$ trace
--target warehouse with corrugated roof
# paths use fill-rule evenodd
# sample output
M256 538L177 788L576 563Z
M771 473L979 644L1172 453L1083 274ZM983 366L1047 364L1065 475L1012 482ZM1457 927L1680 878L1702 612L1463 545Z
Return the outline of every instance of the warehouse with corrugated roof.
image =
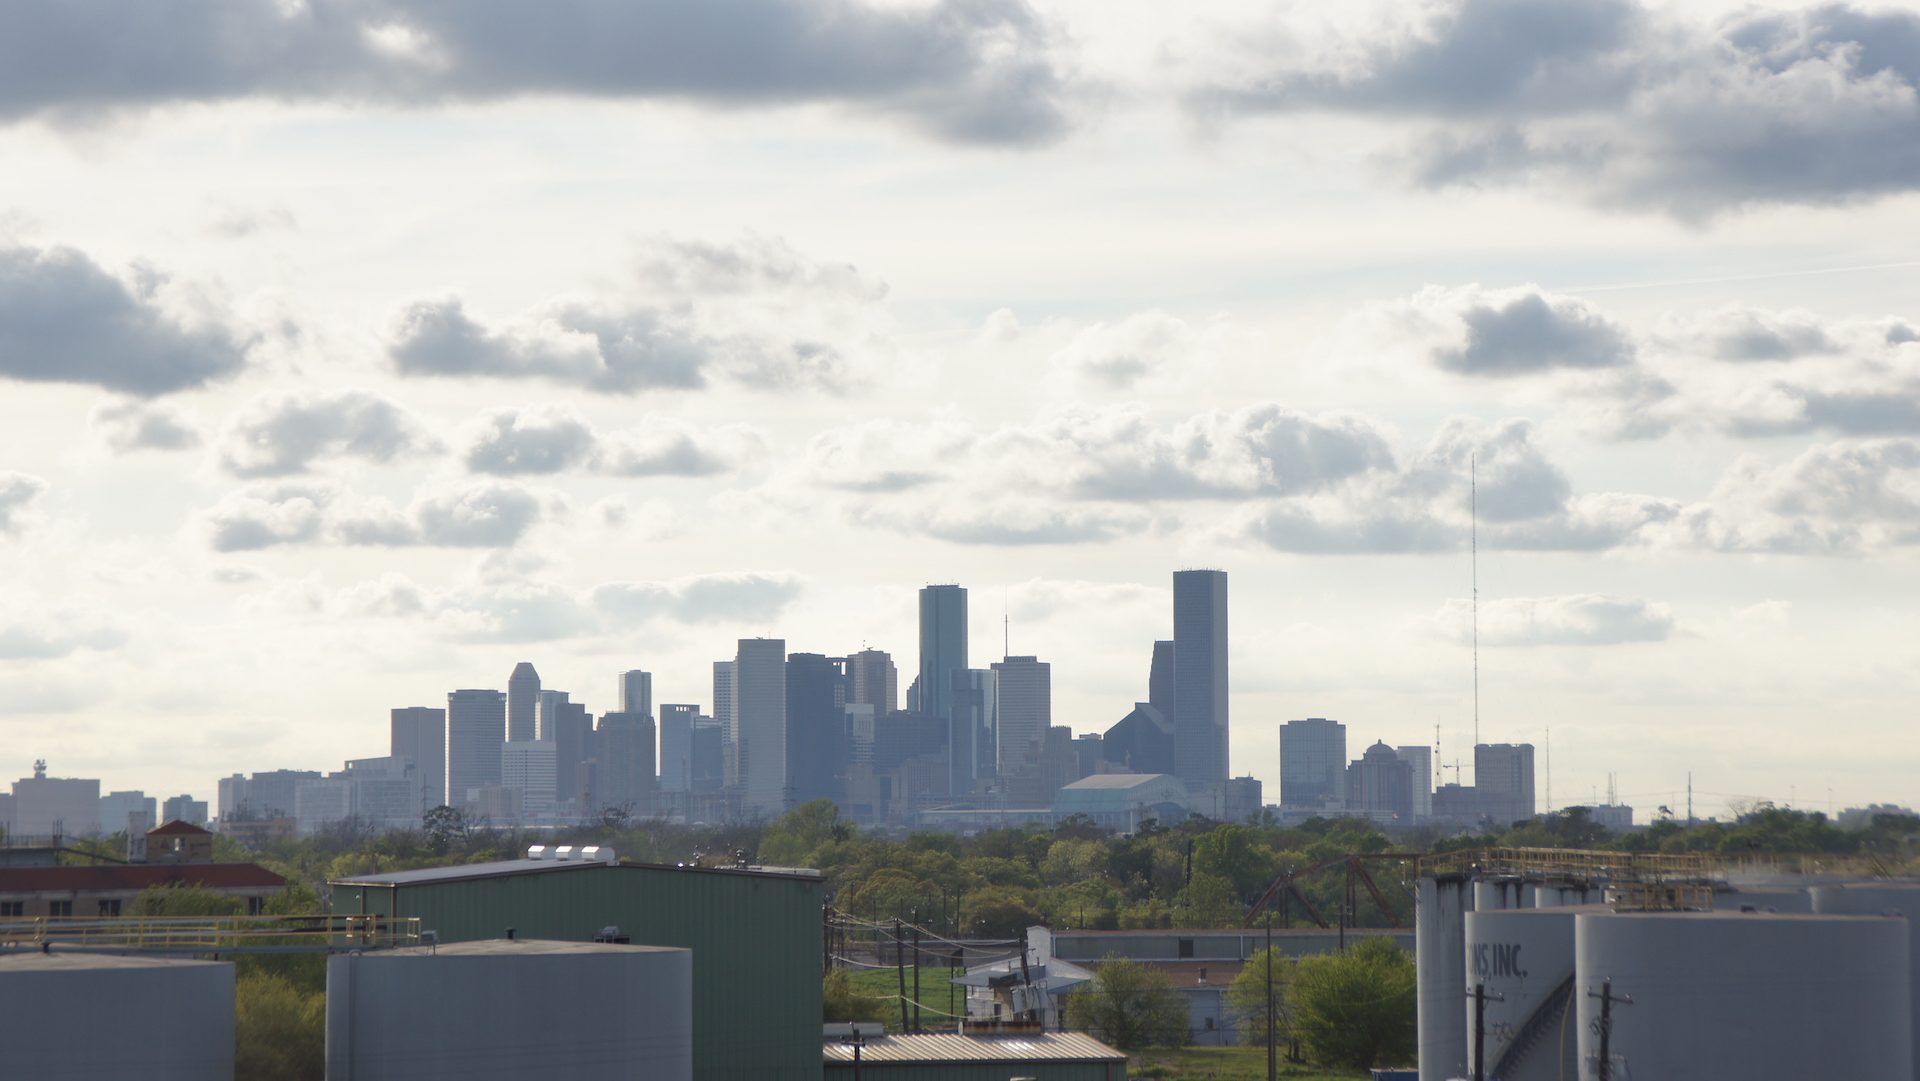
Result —
M355 877L331 883L333 911L418 918L440 943L504 938L510 927L518 937L566 941L608 940L692 950L693 1076L704 1081L818 1081L821 1070L818 1045L821 1013L823 881L816 872L790 869L708 868L612 862L608 853L603 859L525 859Z
M1125 1055L1087 1034L1070 1032L1035 1032L1011 1034L936 1034L827 1038L823 1044L825 1081L851 1081L856 1076L884 1081L1006 1081L1010 1077L1029 1078L1033 1081L1125 1081L1128 1065Z

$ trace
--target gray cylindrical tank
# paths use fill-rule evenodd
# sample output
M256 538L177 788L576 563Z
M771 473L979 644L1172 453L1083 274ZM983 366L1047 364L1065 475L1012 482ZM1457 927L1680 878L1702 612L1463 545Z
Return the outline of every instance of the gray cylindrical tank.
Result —
M1473 882L1473 911L1488 911L1534 907L1535 902L1534 886L1515 879L1485 879Z
M1535 908L1542 909L1581 905L1598 902L1600 890L1591 890L1586 886L1567 884L1542 885L1536 888L1533 903Z
M235 980L232 964L135 956L0 951L0 1076L110 1081L136 1078L163 1081L232 1081L234 1068Z
M1863 883L1856 885L1818 886L1811 891L1813 910L1818 913L1836 915L1874 915L1897 913L1905 918L1908 926L1910 996L1916 1011L1920 1011L1920 884ZM1920 1019L1916 1019L1913 1028L1913 1054L1916 1079L1920 1079Z
M1576 1023L1569 1000L1575 964L1575 917L1582 909L1558 907L1469 913L1466 918L1467 989L1483 985L1488 997L1483 1008L1485 1075L1505 1081L1556 1081L1577 1076ZM1473 997L1463 994L1470 1059L1475 1025Z
M1716 893L1713 908L1718 911L1747 911L1781 913L1808 914L1815 912L1811 891L1804 889L1773 887L1736 888Z
M1719 1079L1907 1078L1912 1070L1907 924L1897 919L1806 915L1715 912L1582 914L1576 917L1576 981L1581 1079L1598 1079L1602 982L1611 978L1611 995L1632 997L1632 1004L1613 1004L1610 1049L1615 1079Z
M330 1081L479 1081L538 1078L542 1081L608 1081L637 1078L690 1081L692 1073L691 952L685 949L575 942L499 939L329 958L327 1000L327 1075Z
M1463 879L1419 878L1416 893L1416 951L1418 1003L1417 1015L1419 1068L1421 1077L1444 1078L1463 1076L1467 1068L1467 1039L1460 1022L1460 998L1465 982L1465 914L1472 909L1473 885Z

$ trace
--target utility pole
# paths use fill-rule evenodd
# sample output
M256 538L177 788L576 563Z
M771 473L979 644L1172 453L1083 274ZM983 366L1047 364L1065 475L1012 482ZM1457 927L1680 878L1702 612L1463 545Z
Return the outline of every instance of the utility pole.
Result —
M900 1008L900 1016L901 1030L903 1034L910 1031L905 977L902 923L896 916L894 923L894 939Z
M1587 996L1601 1000L1601 1013L1598 1030L1599 1050L1597 1069L1598 1081L1613 1081L1614 1077L1610 1046L1611 1024L1611 1005L1616 1002L1626 1005L1632 1005L1633 1001L1630 996L1615 996L1611 991L1611 978L1604 979L1600 992L1589 991Z
M1484 1048L1485 1030L1484 1012L1486 1001L1504 1001L1504 996L1498 993L1488 994L1483 983L1476 983L1470 994L1474 1001L1473 1081L1485 1081L1485 1052Z
M1266 1012L1267 1016L1266 1035L1267 1071L1268 1081L1277 1081L1277 1068L1275 1044L1275 1031L1276 1027L1273 970L1272 912L1270 907L1266 913L1265 936L1266 994Z
M914 965L913 997L914 1001L913 1015L914 1019L914 1032L922 1032L921 1025L920 945L920 929L916 921L913 937Z

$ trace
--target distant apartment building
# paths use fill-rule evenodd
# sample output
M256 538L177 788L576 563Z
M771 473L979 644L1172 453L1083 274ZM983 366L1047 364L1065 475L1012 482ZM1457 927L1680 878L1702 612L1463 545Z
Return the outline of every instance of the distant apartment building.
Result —
M244 821L270 822L283 819L291 823L296 814L296 791L301 783L322 778L320 772L304 770L273 770L244 775L238 774L222 779L218 786L218 801L221 832L229 832L230 823Z
M1432 818L1434 781L1433 748L1425 745L1412 745L1395 748L1400 759L1408 764L1412 772L1412 813L1415 819Z
M555 743L545 740L507 741L501 748L500 784L521 794L521 806L526 813L534 815L552 813L556 804L556 766Z
M12 782L13 827L11 832L18 836L38 838L93 836L98 833L101 822L100 783L97 779L56 778L48 776L46 761L35 761L32 776ZM125 828L124 820L118 828Z
M184 794L163 800L160 817L162 825L174 822L182 822L199 827L205 827L209 820L209 809L206 801L195 799L189 795Z
M1378 741L1347 769L1346 806L1349 811L1359 812L1376 819L1410 822L1413 816L1413 768L1383 741Z
M99 799L98 806L98 833L103 836L124 832L130 837L136 837L161 824L158 820L158 800L138 790L108 792Z

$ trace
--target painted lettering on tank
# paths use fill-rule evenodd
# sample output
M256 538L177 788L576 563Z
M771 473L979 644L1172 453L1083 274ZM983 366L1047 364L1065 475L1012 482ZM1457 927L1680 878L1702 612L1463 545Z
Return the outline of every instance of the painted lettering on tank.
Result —
M1523 980L1527 978L1528 972L1520 963L1521 943L1481 943L1474 947L1471 960L1471 971L1476 980L1499 979L1503 978Z

